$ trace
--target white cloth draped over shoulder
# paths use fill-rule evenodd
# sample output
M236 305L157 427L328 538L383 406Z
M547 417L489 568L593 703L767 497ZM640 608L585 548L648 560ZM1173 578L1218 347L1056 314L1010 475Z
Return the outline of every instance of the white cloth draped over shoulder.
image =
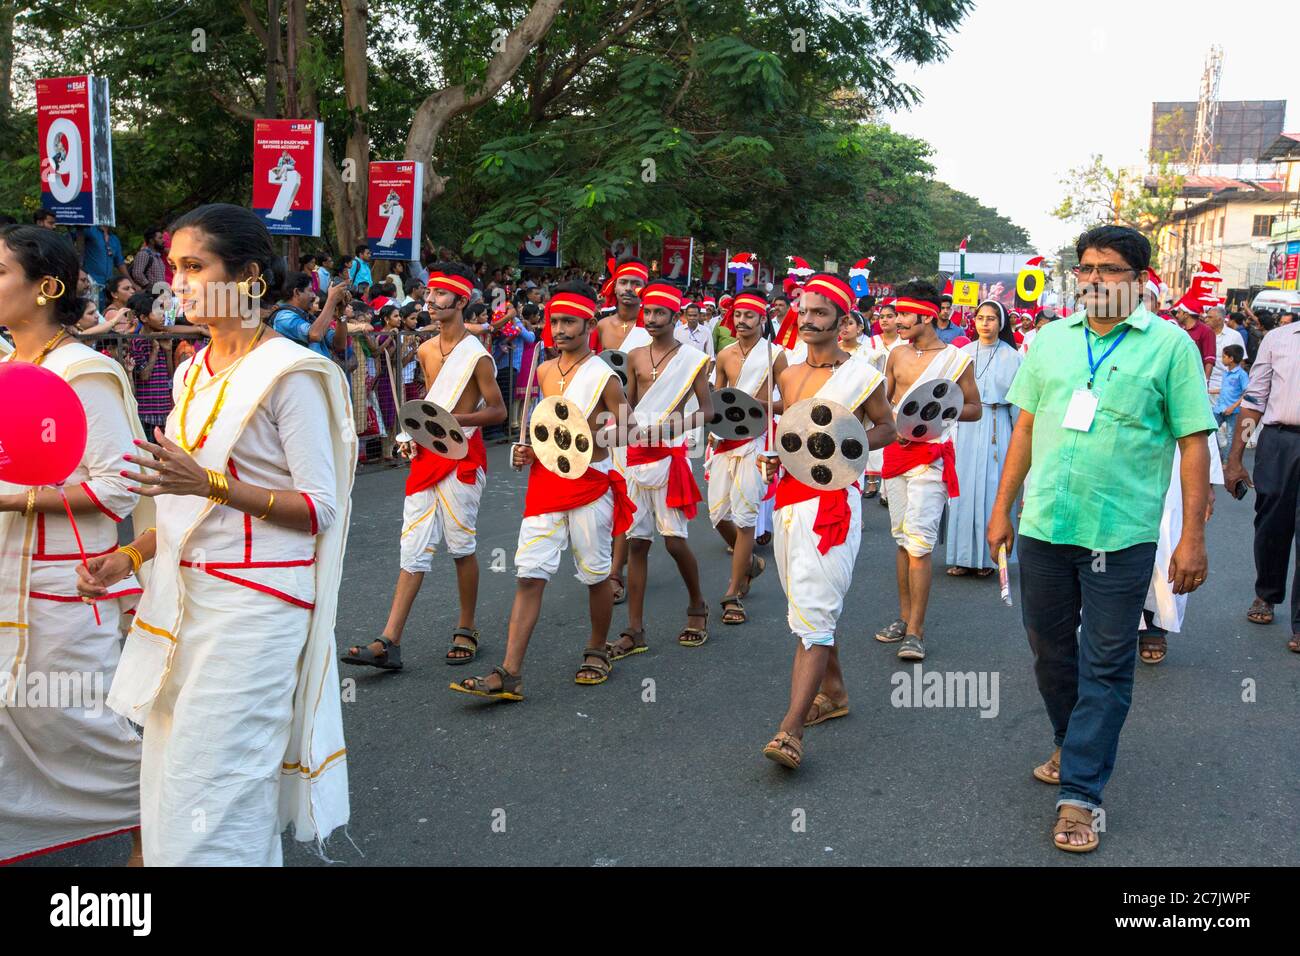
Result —
M77 597L75 566L81 561L73 528L63 512L38 513L0 512L0 861L107 835L139 824L140 741L137 735L103 708L105 691L112 685L119 658L122 626L141 590L137 578L130 574L97 603L102 622L96 623L93 609ZM153 503L128 491L130 480L121 477L122 455L134 450L131 441L144 438L130 382L120 364L79 342L52 350L41 365L69 382L87 413L87 444L81 461L64 484L81 488L98 510L78 514L77 524L88 558L116 549L119 523L133 514L137 529L153 523ZM26 488L0 481L0 494L24 493Z
M283 338L272 338L248 354L242 362L214 376L204 367L206 350L177 369L175 385L176 406L168 420L167 435L177 441L188 376L196 383L186 423L191 442L226 386L222 407L206 440L192 454L198 464L286 494L303 493L316 523L316 534L275 526L198 496L159 497L156 553L108 702L116 712L146 726L142 799L146 863L278 863L280 831L292 821L298 841L322 840L349 818L349 803L334 631L357 450L348 389L336 364ZM209 827L198 833L176 809L203 808ZM283 720L268 728L264 716L283 712Z

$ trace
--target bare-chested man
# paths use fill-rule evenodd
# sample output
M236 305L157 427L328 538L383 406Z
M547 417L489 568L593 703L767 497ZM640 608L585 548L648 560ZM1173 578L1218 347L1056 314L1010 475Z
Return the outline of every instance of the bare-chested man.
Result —
M748 619L741 599L747 595L752 579L764 570L764 560L753 555L755 528L766 488L758 468L758 454L768 444L761 428L753 437L721 440L710 438L713 454L709 468L709 513L711 521L732 551L732 568L727 590L722 600L724 625L742 624ZM737 340L718 353L715 374L715 388L734 387L763 403L767 403L772 379L778 379L787 366L785 351L762 337L768 304L761 292L746 290L738 294L732 305L732 319ZM773 413L780 413L780 402L773 403ZM773 365L769 379L769 359Z
M476 657L479 636L475 624L479 571L476 553L476 520L486 476L486 452L479 428L504 421L507 411L491 356L465 328L463 312L477 283L472 269L460 263L438 263L432 268L425 301L431 317L441 326L439 335L422 343L416 354L429 387L426 398L453 413L469 440L469 454L459 461L442 457L398 435L404 457L414 457L407 483L400 545L401 566L388 620L380 638L365 646L351 646L342 661L393 670L402 668L400 645L405 624L437 546L444 542L455 563L459 597L459 618L445 662L462 665Z
M629 625L612 648L614 661L646 650L644 611L649 546L657 531L675 562L688 592L687 622L677 638L680 646L697 647L707 640L708 606L702 595L697 562L687 542L687 525L701 499L687 455L687 432L702 425L713 413L707 373L708 356L674 337L682 296L677 287L658 281L642 290L644 322L652 342L629 353L628 399L638 434L628 439L626 476L629 495L638 509L631 528L627 532L629 551L628 599Z
M589 339L596 311L595 292L580 281L561 284L548 304L543 343L558 350L557 357L538 366L537 376L542 396L561 395L584 410L594 439L591 463L582 475L572 479L547 470L529 445L516 444L511 451L515 468L531 468L516 555L517 587L510 619L505 661L489 674L451 684L451 690L497 700L522 700L522 669L528 644L538 619L547 582L558 571L563 550L569 546L578 578L589 587L590 634L574 682L589 686L605 682L612 670L607 642L613 604L609 576L612 540L631 524L632 508L622 476L612 468L609 447L618 440L617 423L627 421L626 399L618 376L591 352Z
M774 555L788 602L788 627L797 638L788 709L775 736L763 750L765 756L787 767L796 769L802 761L804 728L848 714L848 698L833 635L850 585L861 540L861 495L857 486L827 492L805 485L787 472L782 474L775 495ZM893 417L886 401L883 375L862 357L851 356L840 348L837 339L854 301L850 287L835 275L819 274L808 279L799 304L799 334L806 347L806 361L788 366L777 382L787 410L801 401L815 396L843 405L867 427L867 448L880 447L894 438ZM777 459L764 455L760 460L766 482L777 478Z
M921 442L898 441L885 447L882 470L888 501L892 533L897 545L896 571L900 610L898 619L874 635L882 643L901 643L897 656L906 660L924 660L925 618L932 578L932 555L947 499L959 495L953 446L949 431L937 440ZM964 405L956 421L978 421L983 412L970 356L939 338L934 323L940 313L941 295L930 282L910 282L899 288L893 304L897 314L896 329L903 344L891 350L886 366L887 395L894 409L915 383L940 378L959 384Z

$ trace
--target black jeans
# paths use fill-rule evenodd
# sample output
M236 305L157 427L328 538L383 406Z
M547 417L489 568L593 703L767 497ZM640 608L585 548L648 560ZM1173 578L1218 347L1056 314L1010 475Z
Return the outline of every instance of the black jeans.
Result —
M1137 648L1136 630L1151 579L1157 543L1143 543L1113 552L1096 552L1074 545L1056 545L1022 534L1019 545L1022 616L1033 655L1036 680L1053 727L1056 745L1061 748L1059 801L1092 809L1101 805L1103 789L1113 770L1119 736L1130 706Z
M1257 444L1253 477L1255 487L1254 554L1256 573L1255 592L1257 597L1271 604L1282 604L1287 594L1287 573L1293 546L1299 558L1291 590L1291 631L1300 634L1300 540L1297 536L1297 505L1300 500L1300 430L1268 425L1261 430Z

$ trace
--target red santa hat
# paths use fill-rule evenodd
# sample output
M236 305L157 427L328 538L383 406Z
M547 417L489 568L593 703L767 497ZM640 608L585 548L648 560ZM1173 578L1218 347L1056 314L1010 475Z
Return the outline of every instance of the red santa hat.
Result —
M755 268L756 254L743 252L735 255L729 260L727 268L731 271L750 273L754 272Z
M1150 292L1156 299L1158 303L1168 291L1167 286L1158 274L1153 269L1147 268L1147 280L1145 286L1145 291Z
M1192 274L1193 281L1199 279L1203 282L1208 283L1215 283L1222 282L1223 279L1217 266L1206 261L1200 261L1198 270Z
M865 279L869 278L871 266L877 257L871 256L860 260L853 264L849 271L850 278L861 277Z
M787 299L793 299L801 292L803 287L793 275L787 275L783 280L782 286Z
M961 252L965 252L967 250L968 242L973 236L969 234L961 240L957 249Z
M815 270L808 264L806 260L798 256L788 256L787 261L791 264L788 271L791 275L803 278L813 275Z
M1041 256L1035 256L1026 261L1025 268L1034 268L1041 269L1045 268L1045 258Z

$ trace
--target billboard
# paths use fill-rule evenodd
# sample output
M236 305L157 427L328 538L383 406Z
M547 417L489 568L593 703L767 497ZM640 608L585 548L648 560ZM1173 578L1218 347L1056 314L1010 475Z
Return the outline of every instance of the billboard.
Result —
M1212 131L1212 154L1208 160L1213 164L1253 163L1283 132L1286 110L1286 100L1267 101L1220 101ZM1149 144L1149 160L1156 163L1164 153L1170 153L1174 163L1185 161L1190 154L1196 129L1197 101L1153 102Z
M678 283L689 284L691 277L691 269L693 249L693 237L672 237L664 236L662 243L662 256L659 267L664 279Z
M36 81L37 124L42 206L53 211L60 225L115 225L110 119L107 79L82 74L78 76L40 79Z
M558 268L561 262L560 255L560 232L558 226L552 229L539 229L530 237L524 241L519 251L518 262L521 267L533 267Z
M1287 261L1287 243L1277 243L1271 247L1265 286L1273 288L1282 289Z
M294 119L256 119L254 123L252 208L273 235L320 236L323 142L323 122Z
M711 287L725 286L727 278L726 269L727 255L723 252L705 252L702 257L702 265L701 278L704 284Z
M411 261L418 259L422 228L423 163L409 160L371 162L368 167L367 244L376 259Z

